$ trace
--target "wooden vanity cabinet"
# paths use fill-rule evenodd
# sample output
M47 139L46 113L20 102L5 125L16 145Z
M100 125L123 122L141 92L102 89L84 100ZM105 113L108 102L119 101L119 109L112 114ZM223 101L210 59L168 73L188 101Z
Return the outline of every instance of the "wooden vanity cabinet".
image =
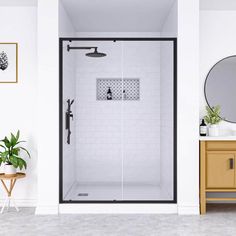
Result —
M206 211L206 201L219 201L236 200L236 198L207 198L206 195L207 192L236 192L236 171L235 167L236 155L236 141L200 141L200 213L205 215Z

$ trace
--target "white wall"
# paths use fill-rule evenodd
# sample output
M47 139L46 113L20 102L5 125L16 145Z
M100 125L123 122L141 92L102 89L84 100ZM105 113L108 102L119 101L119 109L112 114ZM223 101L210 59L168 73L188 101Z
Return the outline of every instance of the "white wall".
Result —
M199 214L199 127L199 49L199 0L178 0L178 113L177 122L178 126L177 137L177 152L178 158L177 162L178 168L178 208L179 214Z
M16 84L0 84L1 115L0 122L0 137L2 138L11 132L15 133L19 129L21 132L21 139L28 141L25 146L30 152L33 158L27 161L28 165L27 174L27 178L17 181L14 191L14 197L19 205L28 205L33 206L36 204L37 192L37 173L36 169L37 161L37 99L36 91L37 87L37 47L36 43L37 39L37 7L0 7L0 21L4 22L1 26L0 34L1 42L17 42L19 47L19 53L18 57L19 63L18 70L19 82ZM1 187L0 194L1 198L4 198L6 192L3 192Z
M169 13L166 18L163 24L161 31L161 36L164 37L177 37L178 31L178 4L177 0L175 1L174 1L173 5L169 12Z
M37 125L38 129L38 193L36 214L54 214L58 213L59 191L59 116L58 118L59 110L59 74L58 70L59 66L59 46L58 42L59 36L58 21L59 23L58 12L59 7L58 0L38 0L38 108L38 121Z
M76 68L75 65L76 59L76 55L75 51L67 52L67 46L70 42L64 42L63 45L63 117L62 115L63 123L63 196L67 195L66 194L72 186L75 181L75 161L76 153L75 147L76 135L75 137L76 132L75 127L76 119L75 101L71 108L74 116L74 120L71 119L71 143L67 145L67 137L68 131L65 130L65 113L68 108L67 100L70 99L71 101L76 98L75 93L76 86L75 73ZM70 19L61 2L59 5L59 31L60 37L75 37L75 31Z
M236 11L212 11L209 10L205 11L201 11L200 16L200 94L200 119L205 115L205 109L206 103L204 95L204 83L207 75L212 66L217 62L222 59L228 56L236 55L236 43L235 45L236 37L236 30L234 27L234 23L236 20ZM220 124L221 128L221 133L222 135L226 134L230 135L232 129L236 129L236 124L226 122L222 121Z
M59 36L62 37L74 37L75 35L75 29L67 12L61 1L59 3Z

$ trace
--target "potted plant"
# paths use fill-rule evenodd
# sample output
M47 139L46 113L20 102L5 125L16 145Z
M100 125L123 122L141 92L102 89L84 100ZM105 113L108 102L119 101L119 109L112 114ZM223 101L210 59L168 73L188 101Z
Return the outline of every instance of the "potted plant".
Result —
M219 136L219 130L218 126L219 122L223 119L220 118L220 106L218 105L211 108L207 106L206 107L207 114L204 118L206 122L209 126L209 136Z
M20 132L19 129L16 135L15 135L11 133L11 137L9 138L6 137L2 140L0 140L0 146L2 149L0 152L0 166L3 162L5 164L4 169L4 173L7 175L12 175L16 174L16 170L18 167L21 171L24 167L25 169L27 168L27 164L25 160L19 155L20 150L23 150L30 158L30 154L27 149L19 145L21 143L26 141L21 141L19 140L20 136Z

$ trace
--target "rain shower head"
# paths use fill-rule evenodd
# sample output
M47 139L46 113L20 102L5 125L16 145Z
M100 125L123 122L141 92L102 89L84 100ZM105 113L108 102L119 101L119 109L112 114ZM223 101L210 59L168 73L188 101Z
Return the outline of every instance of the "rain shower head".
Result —
M107 54L103 53L97 51L97 47L72 47L69 45L67 45L67 50L68 52L73 49L83 50L87 50L94 49L94 52L84 54L87 55L85 56L97 58L101 57L105 57L106 55Z
M84 54L89 57L96 57L94 58L101 57L105 57L106 55L107 54L103 53L97 51L97 47L95 47L94 50L94 52Z

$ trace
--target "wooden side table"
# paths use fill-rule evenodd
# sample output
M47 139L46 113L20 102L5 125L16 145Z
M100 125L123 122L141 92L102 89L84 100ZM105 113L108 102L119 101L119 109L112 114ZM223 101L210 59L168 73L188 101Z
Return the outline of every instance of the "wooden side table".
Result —
M12 192L14 187L17 180L25 177L27 175L24 173L17 173L14 175L10 175L0 174L0 181L1 181L4 188L7 194L7 196L5 200L0 213L2 214L7 204L7 209L9 209L11 201L12 203L18 213L19 209L16 204L13 198L12 197ZM7 188L6 181L10 181L10 185L8 189L8 186Z

